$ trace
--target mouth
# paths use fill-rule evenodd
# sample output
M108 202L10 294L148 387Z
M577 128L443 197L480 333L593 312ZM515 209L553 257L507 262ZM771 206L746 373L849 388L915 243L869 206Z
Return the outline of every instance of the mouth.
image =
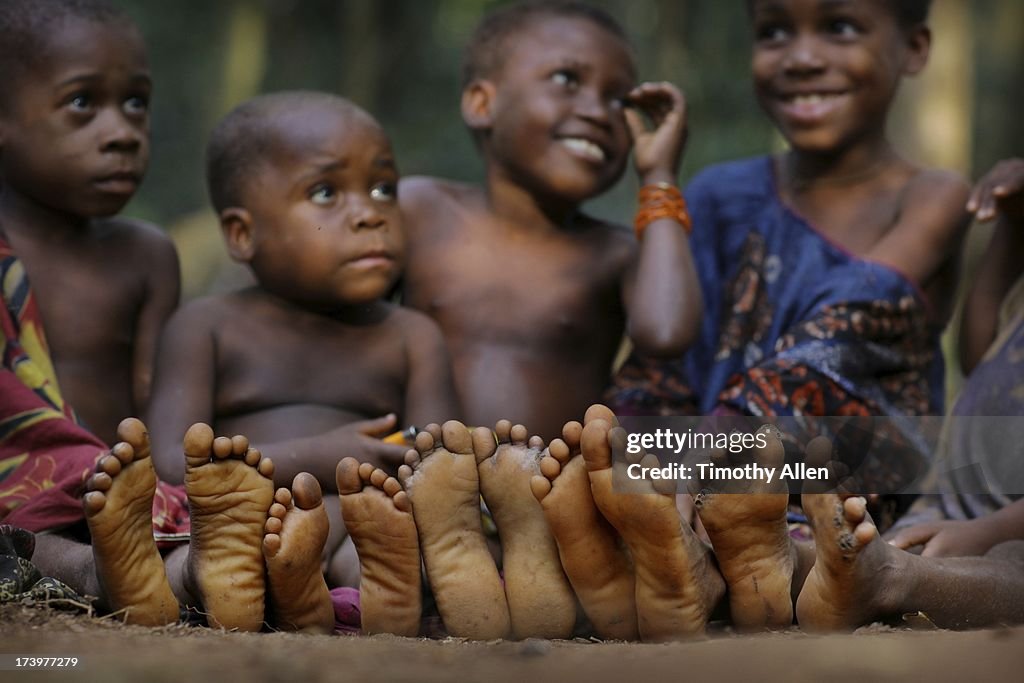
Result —
M560 144L570 151L573 155L590 162L597 163L602 163L606 161L608 155L602 147L591 140L580 137L563 137L558 140Z
M109 194L122 195L131 194L135 192L139 185L141 180L141 174L131 171L124 171L109 174L98 178L93 181L93 185L102 192Z
M362 269L382 268L383 267L390 268L394 266L395 262L395 257L389 252L385 250L369 250L349 260L347 264L354 267Z
M818 92L806 92L782 94L779 99L783 113L790 119L796 123L809 124L819 123L843 104L847 95L846 91L822 91Z

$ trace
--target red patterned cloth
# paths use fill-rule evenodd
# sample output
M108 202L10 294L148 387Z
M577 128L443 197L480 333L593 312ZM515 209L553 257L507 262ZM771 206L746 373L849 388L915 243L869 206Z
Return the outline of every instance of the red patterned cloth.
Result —
M35 532L65 527L84 520L80 499L85 481L99 456L109 449L104 443L79 424L72 409L62 398L54 371L36 302L22 265L6 242L0 239L0 291L3 301L0 311L0 350L3 354L0 369L0 521ZM189 526L187 502L183 489L160 482L154 502L154 534L159 539L187 537Z

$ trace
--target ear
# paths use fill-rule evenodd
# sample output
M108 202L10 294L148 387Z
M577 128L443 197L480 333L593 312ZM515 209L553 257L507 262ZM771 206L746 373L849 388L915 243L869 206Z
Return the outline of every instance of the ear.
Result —
M931 32L929 27L923 24L919 24L907 32L905 40L908 53L908 58L904 68L904 74L912 76L921 72L927 63L930 51L931 39Z
M221 228L226 242L229 254L233 260L243 263L250 263L255 253L254 227L251 215L247 210L236 207L231 207L222 211L219 216Z
M464 122L471 130L480 131L489 129L493 122L493 104L497 89L491 81L483 80L475 80L465 87L462 94L461 109Z

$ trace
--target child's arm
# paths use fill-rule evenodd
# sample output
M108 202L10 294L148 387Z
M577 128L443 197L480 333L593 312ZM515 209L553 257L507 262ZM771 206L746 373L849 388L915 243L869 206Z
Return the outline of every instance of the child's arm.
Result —
M433 320L415 311L403 311L409 320L406 329L407 348L409 372L405 397L404 412L406 423L421 428L430 423L442 424L448 420L462 418L455 390L449 356L441 330Z
M1007 541L1024 539L1024 500L1018 500L992 514L972 520L946 520L915 525L902 530L893 537L890 543L902 549L923 546L922 555L938 557L971 556L983 555L994 546Z
M892 228L865 255L867 259L890 266L907 277L922 289L927 289L937 275L950 264L958 265L953 259L958 254L969 219L964 209L970 186L956 173L937 170L919 172L909 183L899 207L899 213ZM949 301L930 301L935 317L945 322L951 309L953 291L949 291Z
M137 319L134 338L132 377L133 403L137 414L144 414L150 397L159 336L164 325L178 304L180 281L178 257L173 243L161 232L149 226L144 226L145 230L139 232L144 242L145 252L140 251L140 266L146 269L145 299Z
M182 484L184 475L182 444L184 433L195 422L214 423L215 371L215 349L213 332L218 313L208 301L196 301L182 308L171 317L162 333L157 351L153 389L146 417L146 422L151 438L154 465L160 478L168 483Z
M995 230L978 268L977 275L967 297L961 323L959 342L961 366L965 374L973 370L995 338L1000 304L1011 287L1024 271L1024 159L1008 159L1000 162L976 184L967 205L967 210L975 214L977 221L986 222L997 218Z
M688 233L678 221L671 218L658 218L649 224L643 232L638 257L627 271L623 283L623 295L627 316L627 333L639 352L652 357L671 357L680 355L696 338L703 313L701 293L689 244ZM674 188L686 135L686 110L684 96L669 83L644 83L629 94L625 114L633 138L635 166L642 186L663 184ZM649 117L655 128L648 130L643 120L643 114Z

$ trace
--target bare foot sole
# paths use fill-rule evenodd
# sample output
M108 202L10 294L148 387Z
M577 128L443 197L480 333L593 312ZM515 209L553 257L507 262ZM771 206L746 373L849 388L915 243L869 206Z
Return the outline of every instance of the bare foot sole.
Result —
M752 463L764 468L774 468L774 478L727 480L708 477L695 497L695 505L712 543L719 568L728 586L728 596L733 624L741 630L784 629L792 625L793 611L791 588L794 566L794 550L789 539L786 516L789 497L787 484L779 475L786 453L774 427L764 426L759 431L767 438L767 447L737 454L722 450L713 454L712 463L717 471L721 467L740 467Z
M185 487L189 502L192 529L187 570L190 588L200 600L211 626L257 632L263 624L265 592L264 562L262 543L267 515L274 496L272 462L248 445L248 440L243 436L214 438L213 430L205 424L194 424L184 437Z
M813 528L816 554L815 561L798 597L796 607L798 623L803 630L818 632L851 630L888 613L884 604L888 582L883 574L893 566L888 556L898 552L879 539L876 528L867 513L865 499L847 494L825 493L804 493L801 504Z
M471 434L461 422L449 421L442 428L435 424L429 425L416 436L416 448L407 453L406 462L399 470L399 478L413 505L413 513L428 580L447 631L454 636L486 640L508 637L510 630L508 605L497 569L487 547L480 515L479 478Z
M596 505L603 515L619 533L629 547L635 569L638 628L641 638L647 641L675 640L702 634L712 610L725 592L724 581L714 566L709 550L682 521L676 506L674 493L657 491L649 480L631 481L630 492L613 490L612 446L624 453L626 433L602 419L595 419L585 425L581 440L581 447ZM640 454L638 460L643 466L657 467L657 458ZM625 469L627 463L615 462L614 467ZM623 472L620 481L629 481Z
M556 541L562 566L587 616L598 635L607 639L634 640L638 637L634 577L627 553L620 544L617 533L598 511L593 498L587 469L579 449L582 427L579 422L569 422L563 429L563 439L555 439L549 446L540 464L541 474L531 477L531 487L540 504Z
M344 523L358 553L360 565L360 605L363 633L383 633L412 637L418 636L422 614L421 564L417 532L409 497L395 478L367 463L361 465L353 458L345 458L337 466L336 477Z
M502 548L502 569L513 634L515 638L566 638L571 635L576 617L576 599L561 566L557 547L540 504L531 491L531 477L540 474L543 441L538 437L528 438L526 427L501 420L495 426L496 441L490 429L478 428L472 433L473 449L477 459L481 493L495 521Z
M150 455L150 446L148 434L142 422L132 417L120 422L117 434L121 441L98 460L95 472L86 483L83 506L90 533L98 578L112 611L124 611L127 623L151 626L164 625L178 621L179 607L168 581L163 562L153 538L152 523L152 508L157 479Z
M273 626L282 630L332 633L334 624L334 612L328 588L320 568L321 555L328 535L329 521L323 504L321 488L315 477L307 473L300 473L294 478L291 490L280 488L276 492L264 526L263 550L267 571L267 589Z

